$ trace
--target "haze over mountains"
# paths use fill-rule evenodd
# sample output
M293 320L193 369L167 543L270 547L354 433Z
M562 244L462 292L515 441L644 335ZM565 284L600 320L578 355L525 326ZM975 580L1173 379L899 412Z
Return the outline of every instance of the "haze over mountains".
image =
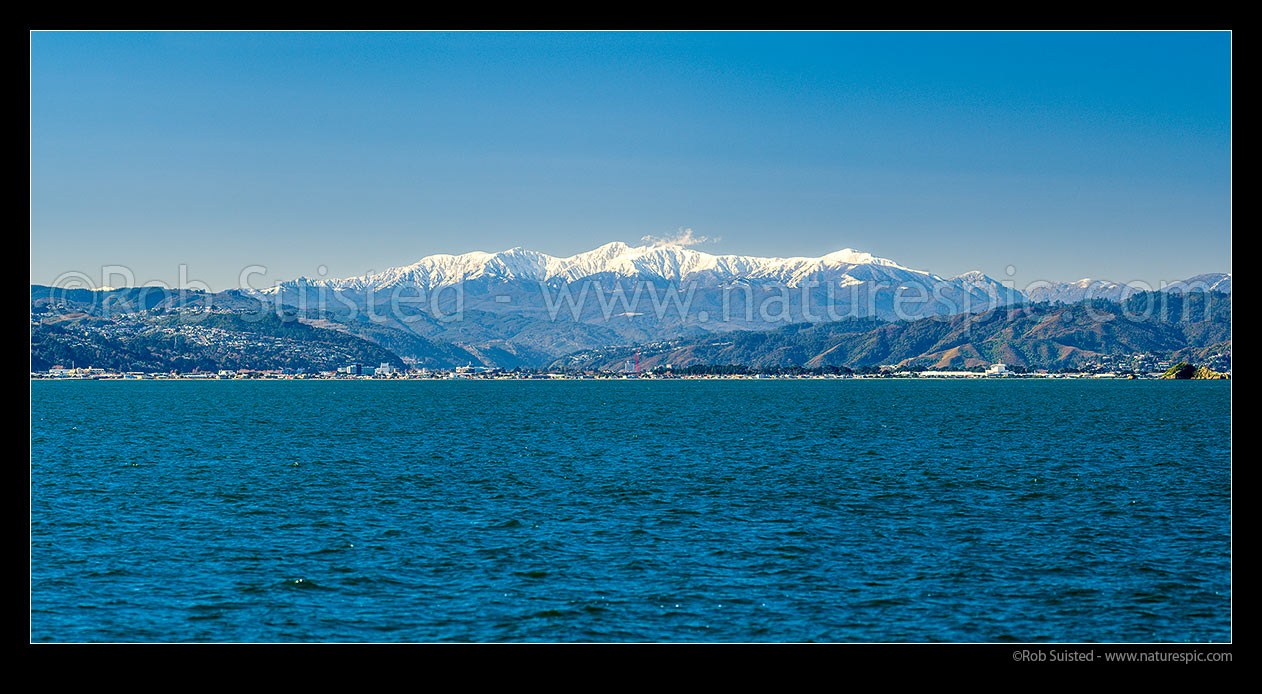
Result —
M946 277L848 248L816 258L716 255L669 243L637 246L614 242L565 258L520 248L499 252L431 255L409 265L347 279L294 279L263 290L244 289L205 295L200 301L238 311L267 311L321 331L336 331L381 347L404 360L427 366L478 364L503 367L542 366L583 351L674 340L705 340L707 336L738 331L769 331L799 324L848 324L847 335L866 321L905 323L929 318L981 314L1004 306L1077 303L1094 300L1121 302L1155 288L1166 294L1197 292L1225 295L1228 308L1215 315L1229 317L1231 274L1202 274L1165 287L1143 288L1102 280L1038 283L1022 290L975 271ZM110 304L116 311L187 310L188 299L137 289L87 293L61 305L98 318L106 318ZM57 289L32 287L32 315L57 305ZM1165 352L1199 345L1172 338L1140 342ZM928 356L916 363L951 363L952 354ZM919 355L908 348L885 355L915 361ZM975 349L962 358L978 360L991 357ZM867 357L851 356L836 362L851 365ZM1049 355L1056 351L1030 348L1029 355ZM1062 356L1041 360L1067 364L1072 359ZM846 353L875 356L881 349ZM696 344L693 354L712 353ZM1214 333L1216 346L1224 341L1220 331ZM301 333L285 328L286 339ZM58 319L59 329L75 325ZM325 340L330 345L359 344ZM357 355L372 352L357 345ZM812 345L826 351L835 345Z

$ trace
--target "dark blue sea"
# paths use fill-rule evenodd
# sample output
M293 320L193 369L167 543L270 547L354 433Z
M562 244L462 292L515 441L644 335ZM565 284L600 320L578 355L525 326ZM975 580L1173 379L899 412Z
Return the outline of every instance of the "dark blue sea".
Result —
M290 382L31 382L30 639L36 642L392 642L482 641L783 642L1227 641L1231 639L1231 386L1225 381L885 380L826 381Z

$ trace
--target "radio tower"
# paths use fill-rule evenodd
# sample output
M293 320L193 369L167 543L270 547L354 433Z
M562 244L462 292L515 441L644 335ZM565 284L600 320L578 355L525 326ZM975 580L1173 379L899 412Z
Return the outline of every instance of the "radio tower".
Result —
M639 371L640 351L638 347L636 351L635 370L635 374L638 378Z

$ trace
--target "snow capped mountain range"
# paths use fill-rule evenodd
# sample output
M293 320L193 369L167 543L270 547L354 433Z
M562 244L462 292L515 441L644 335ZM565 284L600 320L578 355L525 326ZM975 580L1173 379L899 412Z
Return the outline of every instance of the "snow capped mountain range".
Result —
M704 288L744 283L765 286L798 287L808 283L833 283L842 287L867 284L891 286L916 285L931 290L953 290L1000 304L1022 301L1071 303L1090 298L1120 300L1138 290L1132 286L1104 280L1083 279L1075 282L1037 282L1023 291L1007 286L977 270L946 278L849 248L819 257L765 257L712 254L672 244L634 246L614 241L587 252L562 258L519 247L495 253L476 251L458 255L440 254L428 256L413 264L353 278L312 280L304 277L261 291L270 295L304 287L361 293L389 290L401 286L432 290L474 280L559 284L572 283L591 278L652 280L676 283L695 282ZM1168 291L1231 291L1231 274L1213 273L1190 278L1161 289Z
M734 255L715 255L676 245L631 246L618 241L568 257L558 257L518 247L497 253L473 252L458 255L442 254L428 256L411 265L348 279L293 280L264 291L275 292L283 288L305 285L340 290L380 290L402 285L433 289L481 278L552 283L567 283L595 277L638 278L677 282L695 280L708 284L747 282L795 288L808 281L841 281L842 285L885 280L909 280L933 283L945 282L990 289L998 283L977 271L954 278L943 278L925 271L904 267L893 261L847 248L816 258L803 257L775 258Z
M1026 288L1023 293L1030 302L1074 303L1087 299L1101 299L1115 301L1124 299L1138 291L1147 291L1156 290L1175 293L1183 293L1193 291L1212 291L1231 294L1231 273L1208 273L1199 275L1161 287L1144 287L1086 278L1074 282L1058 283L1036 283Z

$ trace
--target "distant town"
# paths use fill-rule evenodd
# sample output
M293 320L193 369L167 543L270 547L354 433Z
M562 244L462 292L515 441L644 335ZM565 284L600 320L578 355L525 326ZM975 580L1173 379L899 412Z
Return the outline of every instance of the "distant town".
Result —
M1158 362L1164 370L1141 373L1130 371L1085 371L1011 370L1002 362L971 370L916 370L892 366L866 367L854 371L845 367L752 369L742 366L693 366L681 369L663 367L642 371L629 368L619 371L606 371L515 368L511 370L479 366L467 366L450 369L409 368L400 370L388 362L372 367L353 362L336 370L307 372L303 369L194 371L189 373L169 372L112 371L93 367L56 366L46 371L31 371L31 379L125 380L231 380L244 379L267 380L579 380L672 379L821 379L888 378L973 379L981 378L1092 379L1149 379L1172 378L1171 373L1180 365ZM1215 378L1230 378L1230 372L1218 373L1211 372Z

